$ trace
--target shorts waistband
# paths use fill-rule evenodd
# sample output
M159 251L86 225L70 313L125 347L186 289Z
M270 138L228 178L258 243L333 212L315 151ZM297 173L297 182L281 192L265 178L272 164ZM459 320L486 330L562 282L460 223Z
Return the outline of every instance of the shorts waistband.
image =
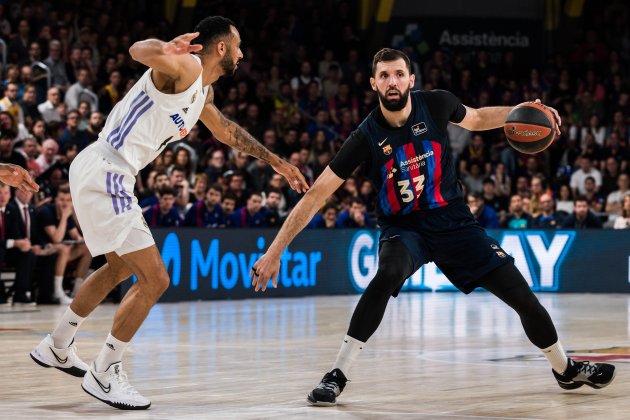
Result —
M130 164L112 147L107 143L99 139L88 147L91 148L98 153L108 160L123 168L128 170L132 174L135 172Z

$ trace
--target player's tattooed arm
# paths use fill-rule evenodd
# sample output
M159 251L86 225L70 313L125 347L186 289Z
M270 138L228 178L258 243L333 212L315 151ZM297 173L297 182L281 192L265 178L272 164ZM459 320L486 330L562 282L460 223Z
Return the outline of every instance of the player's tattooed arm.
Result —
M285 161L271 152L243 128L234 122L226 118L213 103L213 92L211 86L208 94L208 98L200 117L201 121L209 128L218 140L240 151L248 154L266 162L277 172L286 178L291 188L299 192L304 192L309 189L308 184L299 169Z

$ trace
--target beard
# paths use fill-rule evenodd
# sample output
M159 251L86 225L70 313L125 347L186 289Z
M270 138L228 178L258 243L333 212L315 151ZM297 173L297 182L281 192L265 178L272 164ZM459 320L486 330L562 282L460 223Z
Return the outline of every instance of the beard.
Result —
M234 62L231 56L231 50L228 50L225 55L221 60L219 63L224 75L232 75L236 72L237 63L234 63Z
M407 103L410 91L410 86L403 92L395 88L389 89L384 95L379 91L377 89L378 96L381 103L388 111L394 112L399 111L403 109ZM399 99L389 99L386 93L392 91L396 91L399 95Z

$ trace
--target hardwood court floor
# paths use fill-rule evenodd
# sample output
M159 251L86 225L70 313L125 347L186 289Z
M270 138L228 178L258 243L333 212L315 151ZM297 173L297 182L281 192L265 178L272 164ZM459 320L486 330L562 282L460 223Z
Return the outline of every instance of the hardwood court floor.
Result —
M347 296L160 304L155 307L125 355L124 363L134 386L153 401L152 407L146 412L122 412L106 406L81 391L80 380L53 369L43 369L30 360L28 353L50 329L65 308L53 306L40 307L38 312L0 312L0 418L13 419L121 418L160 419L265 419L269 418L402 419L630 419L630 295L575 295L540 294L541 300L554 318L566 349L584 351L620 347L602 352L619 354L617 380L605 390L595 390L585 387L572 392L562 391L557 385L546 362L524 336L517 316L487 293L477 293L467 297L456 293L418 294L404 294L390 304L385 319L348 376L352 379L339 399L340 405L330 408L309 407L304 399L332 364L358 296ZM96 355L110 327L115 305L103 305L83 325L77 339L79 354L89 361Z

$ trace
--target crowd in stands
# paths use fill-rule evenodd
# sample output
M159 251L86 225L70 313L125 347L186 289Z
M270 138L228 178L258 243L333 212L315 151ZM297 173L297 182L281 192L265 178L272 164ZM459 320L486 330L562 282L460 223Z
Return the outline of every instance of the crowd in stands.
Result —
M408 52L417 77L414 89L448 89L469 107L510 106L537 98L558 110L562 119L561 134L548 150L535 156L519 154L508 145L502 131L470 132L449 124L448 134L468 206L483 226L491 228L630 228L630 180L628 176L630 129L630 6L616 2L584 21L569 52L551 54L534 67L509 49L490 54L484 50L462 51L433 49L422 56L411 42L393 46ZM50 270L56 278L51 296L62 302L68 301L61 282L69 261L79 284L90 267L89 254L81 243L80 226L75 225L67 183L69 165L79 152L97 139L108 114L147 69L131 59L127 50L136 41L152 37L168 40L176 35L163 15L161 2L80 2L64 9L44 1L0 3L0 37L6 45L7 61L0 73L0 162L14 163L29 169L42 189L32 197L14 197L15 206L25 205L32 216L31 233L19 233L9 242L8 230L2 230L2 242L6 250L51 257ZM225 116L238 122L275 153L299 167L310 184L319 176L348 136L379 103L369 84L371 51L366 51L357 24L356 1L288 2L221 2L206 14L226 15L235 21L243 39L244 59L234 77L224 77L215 84L215 103ZM148 225L211 228L278 227L300 198L268 165L219 143L200 122L183 141L172 144L137 176L136 192ZM309 226L313 228L375 227L376 192L360 167L322 207Z

